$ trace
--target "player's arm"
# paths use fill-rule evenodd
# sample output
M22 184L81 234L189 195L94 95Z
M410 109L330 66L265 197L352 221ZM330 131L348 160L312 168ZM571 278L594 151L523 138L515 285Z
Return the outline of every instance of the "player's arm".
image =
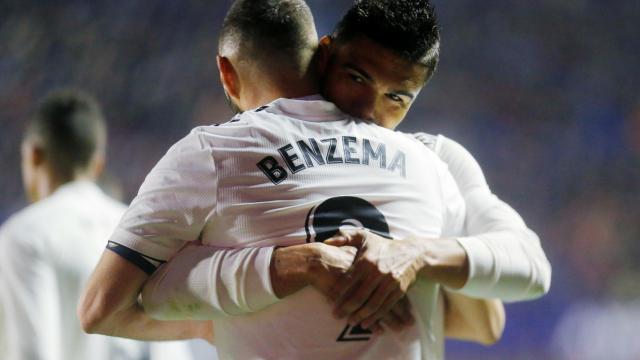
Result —
M202 338L209 341L213 340L212 323L204 321L164 321L154 320L145 313L138 301L139 294L149 275L133 263L116 253L109 250L105 250L85 289L83 297L80 301L79 314L82 326L86 332L143 340L173 340L197 338Z
M142 293L142 300L145 310L153 317L159 319L212 319L218 316L240 315L261 310L307 286L313 286L318 290L325 293L335 280L351 266L356 249L347 247L341 248L333 247L320 243L312 243L283 247L257 247L230 249L213 247L204 245L189 245L156 271L146 285Z
M470 236L457 238L457 242L464 248L469 266L469 274L460 292L474 297L485 298L499 298L503 300L516 301L533 299L541 296L549 290L551 276L551 268L542 248L538 236L528 228L518 213L492 193L477 162L469 152L456 142L440 136L438 155L447 165L464 199L466 207L466 215L464 221L464 232Z
M496 343L500 338L504 329L506 318L503 303L497 299L482 299L472 298L458 293L442 290L442 294L445 305L445 336L456 339L478 342L485 345L490 345Z
M160 267L147 282L142 292L142 303L146 312L153 318L164 320L193 319L214 319L220 316L231 316L259 311L307 286L311 286L328 297L330 288L351 265L355 254L355 248L330 246L322 243L311 243L284 247L240 248L236 249L220 248L203 245L191 244L180 251L169 261ZM385 316L385 323L395 330L400 330L411 324L413 320L408 302L401 302Z
M37 234L30 234L30 238L26 238L22 235L6 229L0 233L0 299L1 305L4 309L4 331L0 331L0 336L6 336L7 353L3 354L3 358L12 359L46 359L52 350L51 345L59 342L58 329L51 328L52 322L58 315L59 309L51 302L51 298L56 296L56 289L54 272L43 253L42 248L33 239L37 238Z
M337 238L335 244L346 244L359 247L358 259L354 263L354 276L339 283L334 294L339 300L335 311L340 317L350 314L353 322L372 317L376 309L384 309L401 296L418 275L425 276L452 289L460 289L461 293L476 297L493 297L505 300L524 300L539 297L548 291L550 279L550 266L540 246L537 236L525 226L520 217L513 210L490 193L481 170L471 155L458 145L449 147L439 154L451 170L451 174L443 172L442 177L456 177L454 182L463 194L463 204L471 209L468 216L456 209L460 196L448 186L449 199L445 202L450 231L448 235L455 235L461 218L468 232L480 235L464 238L447 237L440 239L406 239L402 242L384 243L373 234L366 232L358 232ZM375 280L360 284L360 279L365 277ZM385 254L385 261L375 254ZM445 183L452 183L451 179L443 179Z
M153 273L158 265L167 260L188 242L198 239L210 215L215 210L217 185L211 149L206 147L197 130L193 132L173 146L148 175L134 200L116 228L105 251L86 288L78 309L79 315L85 331L139 339L181 339L195 334L191 331L198 328L198 324L178 323L172 325L151 320L142 310L137 301L141 290L148 276Z

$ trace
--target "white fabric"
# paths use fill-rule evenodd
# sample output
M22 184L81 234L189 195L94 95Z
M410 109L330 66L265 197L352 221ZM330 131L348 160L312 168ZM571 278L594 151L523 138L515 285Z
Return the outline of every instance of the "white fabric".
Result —
M84 284L92 272L105 246L106 242L125 210L125 206L109 198L92 182L79 181L65 184L49 197L24 209L10 218L0 229L0 359L24 360L87 360L138 359L147 358L148 346L142 342L84 334L76 314L76 307ZM150 343L150 360L166 359L167 354L177 355L172 359L191 359L191 352L188 342Z
M0 297L0 356L1 356L8 353L7 337L6 320L5 322L4 310L2 302Z
M141 357L143 350L142 344L131 341L116 340L98 335L87 335L81 330L76 313L76 306L84 283L88 278L102 252L108 238L123 212L123 206L105 196L94 184L87 182L77 182L64 185L48 198L30 206L11 217L0 229L0 301L4 309L7 352L0 354L0 358L16 360L29 359L65 360L106 359L135 359Z
M111 240L153 258L167 260L188 241L201 240L203 244L223 248L266 247L299 244L323 232L311 225L324 214L320 203L338 196L349 196L364 199L385 216L391 238L401 239L413 236L438 237L443 233L460 233L464 217L464 203L445 165L424 145L411 137L353 119L343 114L330 103L320 100L291 100L279 99L263 110L246 112L224 125L197 128L170 149L148 176ZM442 357L443 327L441 309L437 304L438 284L422 279L408 292L418 320L414 326L401 333L387 332L382 336L352 334L344 321L333 319L330 304L313 289L307 288L261 311L244 315L228 316L218 296L221 291L241 294L243 279L225 278L224 271L217 271L226 261L241 270L256 266L259 256L253 256L253 263L222 257L205 264L201 271L211 271L220 285L201 296L211 298L212 307L203 307L196 303L173 303L174 312L179 318L216 316L214 324L220 358L364 358L432 359ZM270 155L289 176L274 182L256 165ZM323 159L305 158L299 140L312 149L313 144L315 138ZM374 151L386 147L386 162L369 154L369 165L364 165L366 141ZM252 306L238 296L225 305ZM338 205L346 209L357 201L352 199ZM199 295L206 284L197 285L193 292ZM364 341L339 341L355 337L366 337ZM335 138L335 156L329 156L333 142ZM290 167L284 164L287 156L292 163ZM459 229L443 229L457 225ZM255 281L260 287L265 281ZM357 225L359 221L345 221Z
M542 248L538 236L528 228L518 213L492 193L477 162L467 150L456 142L441 135L436 136L420 133L414 135L434 151L448 166L465 200L467 211L464 230L465 237L458 238L459 243L466 249L470 266L470 276L464 287L458 291L469 296L487 298L498 298L507 301L529 300L543 295L548 291L551 279L551 268Z
M143 292L143 304L147 313L156 318L167 320L189 318L210 319L220 314L238 315L261 310L278 301L271 286L270 275L270 262L274 247L253 247L233 249L195 245L185 247L169 262L158 269L148 281ZM188 304L198 304L198 310L194 311ZM183 304L179 308L174 304Z
M450 233L442 236L470 235L457 238L467 252L470 263L470 276L465 286L459 291L470 296L498 298L505 300L522 300L535 298L548 291L550 280L550 266L541 247L537 236L511 207L491 193L480 167L472 155L458 143L441 135L436 136L423 133L413 135L435 152L448 166L466 201L467 213L463 234ZM155 288L148 293L154 297L144 302L159 317L178 316L168 304L204 302L200 315L209 316L217 311L232 315L261 310L265 307L278 301L271 287L269 268L272 247L227 250L223 248L194 246L182 251L151 279ZM210 297L210 289L218 290Z

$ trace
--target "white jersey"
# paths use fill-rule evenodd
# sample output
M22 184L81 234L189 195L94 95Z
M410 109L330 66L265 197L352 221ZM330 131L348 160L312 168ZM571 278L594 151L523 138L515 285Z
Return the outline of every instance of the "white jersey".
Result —
M458 236L458 242L465 248L470 266L469 276L465 285L458 291L473 297L500 298L504 300L519 300L536 298L548 291L550 280L550 267L536 234L528 228L516 211L496 197L491 191L477 162L463 146L444 136L420 133L412 135L433 151L448 167L461 192L466 204L465 226L462 234L441 234L445 236ZM206 246L188 246L180 251L170 262L154 273L145 287L143 302L146 310L155 318L167 320L176 320L188 318L212 318L221 313L236 315L259 311L279 301L272 290L269 273L269 264L273 247L231 249Z
M333 104L317 99L290 100L280 99L268 105L242 114L223 125L197 128L170 149L147 177L138 194L111 239L110 248L150 272L161 262L167 260L189 241L200 240L205 244L225 248L284 246L324 240L332 235L343 225L362 226L388 237L399 239L415 236L438 238L444 233L459 233L463 228L464 202L446 167L433 152L411 137L351 118L337 110ZM334 319L328 302L314 289L307 288L259 312L235 316L220 316L214 320L217 346L221 358L301 358L314 359L343 358L428 359L441 357L443 335L442 311L436 307L438 285L421 278L408 293L418 320L414 326L400 333L387 332L379 337L361 329L347 326L346 321Z
M0 358L16 360L29 359L66 360L105 359L138 359L144 354L142 344L98 335L87 335L82 330L75 310L84 284L93 270L109 236L124 211L123 206L104 195L92 182L74 182L62 186L51 196L28 207L11 217L0 229L0 302L4 310L4 320L1 325L0 336L6 337L6 348Z

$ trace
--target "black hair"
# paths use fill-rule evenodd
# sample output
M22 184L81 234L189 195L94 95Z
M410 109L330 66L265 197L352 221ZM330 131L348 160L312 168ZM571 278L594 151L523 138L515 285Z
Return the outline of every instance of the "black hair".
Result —
M103 114L97 101L91 96L77 89L64 89L50 93L41 102L27 127L25 137L34 140L39 147L43 150L46 161L51 168L61 179L68 180L73 178L76 171L87 169L96 153L104 150L106 143L106 127Z
M434 73L438 61L440 40L438 24L433 5L427 0L358 0L348 11L338 24L332 36L339 43L345 43L357 36L364 36L384 47L392 50L410 62L424 64L428 69L427 79Z
M228 41L237 42L245 59L270 60L283 66L293 64L298 66L304 59L303 55L305 50L314 50L316 39L310 38L308 29L313 29L315 35L315 27L310 9L303 0L235 0L224 20L219 39L220 49Z

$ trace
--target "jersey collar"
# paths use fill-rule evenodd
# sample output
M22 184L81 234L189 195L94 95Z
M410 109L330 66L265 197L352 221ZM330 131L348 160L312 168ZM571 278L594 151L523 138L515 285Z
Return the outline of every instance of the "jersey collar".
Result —
M304 97L292 99L279 98L271 103L263 110L270 113L282 115L306 121L331 121L344 120L350 117L341 111L332 103L326 100L320 95L312 95Z

